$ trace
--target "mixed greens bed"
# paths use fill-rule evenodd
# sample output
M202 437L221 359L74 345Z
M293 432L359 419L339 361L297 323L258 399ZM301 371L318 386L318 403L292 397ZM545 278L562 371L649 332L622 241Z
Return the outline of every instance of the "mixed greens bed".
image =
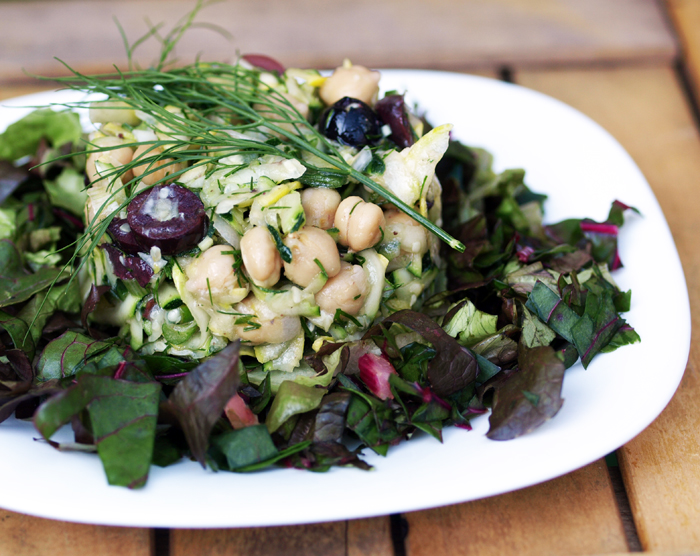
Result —
M65 85L94 94L61 110L41 108L10 126L0 137L0 419L32 419L41 436L57 449L97 452L111 485L143 486L151 465L167 466L187 456L214 470L245 472L276 464L322 472L333 466L369 467L359 456L368 448L384 456L397 442L425 433L441 440L444 426L470 427L470 419L491 410L488 438L505 441L530 432L559 412L564 371L579 360L586 368L596 355L640 340L620 314L630 309L631 292L620 291L610 273L621 266L616 239L628 205L615 201L604 223L581 218L543 224L544 197L525 186L523 169L494 174L490 153L452 140L450 124L433 127L405 103L402 90L379 95L379 73L346 62L327 78L314 70L287 69L265 56L249 55L231 64L200 62L168 70L164 67L89 77L75 73ZM69 423L76 442L58 444L50 437ZM89 109L92 129L83 130L76 110Z

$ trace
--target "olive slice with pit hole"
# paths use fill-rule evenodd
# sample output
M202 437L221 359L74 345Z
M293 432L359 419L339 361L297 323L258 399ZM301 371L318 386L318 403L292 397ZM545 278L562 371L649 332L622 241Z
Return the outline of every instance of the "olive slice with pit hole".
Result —
M108 231L114 242L125 252L134 254L143 250L136 240L136 239L128 223L127 219L114 216L108 228Z
M209 223L203 203L195 193L181 186L174 184L158 185L145 191L132 200L127 209L127 221L134 238L143 251L149 252L152 247L158 247L163 255L174 255L194 248L207 234Z

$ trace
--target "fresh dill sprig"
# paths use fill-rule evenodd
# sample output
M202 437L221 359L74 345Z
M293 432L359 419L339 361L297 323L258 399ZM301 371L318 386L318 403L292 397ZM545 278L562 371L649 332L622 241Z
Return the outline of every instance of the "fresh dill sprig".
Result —
M165 71L151 69L90 76L83 75L66 65L74 75L59 80L71 88L103 94L107 100L119 100L152 119L159 133L159 141L126 143L122 146L138 147L147 144L151 150L138 159L119 168L121 174L137 166L148 165L146 172L156 171L155 163L166 158L183 164L184 169L170 176L169 181L198 164L215 164L222 158L237 154L261 156L272 155L293 159L306 152L325 162L331 170L349 176L412 217L453 248L463 250L462 244L391 192L354 168L343 159L336 146L309 122L283 93L263 81L258 70L230 64L197 62L186 66ZM265 137L264 141L244 136L250 130ZM319 172L325 170L305 160L305 166ZM90 101L71 103L71 107L88 107ZM146 155L162 147L163 153ZM277 146L272 138L283 139Z
M335 145L310 123L284 94L263 80L260 71L235 64L198 62L180 67L172 67L175 61L172 57L175 47L187 30L196 27L210 27L225 35L219 27L194 22L201 9L219 0L198 0L193 10L187 14L165 35L161 35L162 25L149 25L149 32L130 44L123 28L116 22L125 46L129 70L97 75L84 75L59 60L72 74L66 78L50 78L80 92L93 93L92 99L61 105L70 108L89 108L96 94L107 100L119 100L146 117L159 133L158 140L127 142L116 147L106 147L88 143L83 152L70 155L104 152L126 146L134 148L148 146L141 156L127 164L100 173L101 179L109 183L107 199L96 210L84 233L75 243L75 251L64 268L71 271L70 282L76 277L103 238L113 218L127 207L134 197L147 188L140 185L142 178L158 171L158 163L166 159L182 164L183 168L152 184L170 182L196 166L216 167L221 159L238 154L253 156L275 155L298 160L305 152L313 155L329 166L321 168L304 159L303 164L307 169L317 172L331 171L337 176L351 177L410 216L456 250L464 251L462 244L391 192L347 163ZM133 59L135 48L154 37L161 45L159 59L151 69L140 69ZM139 165L143 170L142 175L123 184L121 177ZM123 193L125 198L114 209L115 200ZM254 132L265 140L257 140L246 132Z

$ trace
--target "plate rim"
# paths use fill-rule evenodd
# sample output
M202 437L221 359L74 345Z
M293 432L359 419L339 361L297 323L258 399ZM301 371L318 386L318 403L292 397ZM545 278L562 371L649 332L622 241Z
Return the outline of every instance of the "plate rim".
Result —
M41 517L84 523L145 527L189 527L194 528L287 525L367 517L372 517L389 514L383 506L376 511L359 509L339 515L335 515L327 519L320 515L313 516L308 519L290 516L288 520L277 519L268 523L262 523L258 521L230 523L225 518L218 522L197 523L197 521L177 524L155 520L148 523L141 521L93 519L87 516L71 515L58 515L54 512L31 508L16 503L8 505L0 494L0 507ZM449 72L428 70L382 70L384 76L396 77L403 74L434 79L458 79L467 82L485 84L489 87L494 86L552 103L586 121L615 144L637 171L643 184L647 189L657 206L661 209L649 185L630 155L603 127L584 114L560 101L542 93L525 88L519 85L502 82L490 78ZM566 474L601 457L618 447L601 445L589 461L554 474L546 473L514 488L508 485L487 494L464 499L458 493L436 504L427 505L418 499L414 504L404 504L401 509L395 510L404 513L496 495L526 487ZM682 280L682 289L685 293L685 303L682 308L685 313L680 342L680 351L685 354L683 368L677 375L675 385L668 384L669 395L661 405L661 409L648 419L638 431L624 442L628 441L644 429L657 417L673 396L682 378L688 358L690 343L690 313L687 286L675 243L671 235L671 243L681 274L675 277ZM21 103L36 103L45 97L55 95L56 91L46 91L0 101L0 112L5 112L6 108L15 107ZM348 471L357 472L354 470L333 470L329 476ZM661 212L666 231L670 235L667 223ZM3 424L0 424L0 443L3 436ZM138 496L139 491L127 491ZM55 454L61 458L69 454ZM0 116L0 128L4 126ZM69 93L77 94L74 90ZM273 472L283 471L277 469Z

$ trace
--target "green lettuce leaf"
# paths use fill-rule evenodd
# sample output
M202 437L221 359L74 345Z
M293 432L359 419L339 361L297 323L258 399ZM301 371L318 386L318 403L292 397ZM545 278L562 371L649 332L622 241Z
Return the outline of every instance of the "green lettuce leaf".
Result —
M70 167L65 167L54 181L45 180L44 185L52 205L64 208L76 215L81 217L83 216L87 199L87 193L84 180L84 175Z
M470 300L467 299L461 302L461 307L443 327L445 332L458 340L460 344L469 347L489 336L497 333L497 321L498 317L478 310Z
M270 433L277 431L290 417L316 409L320 404L323 397L326 393L326 389L305 386L292 381L285 381L280 384L277 394L274 399L270 408L266 421L267 428Z
M45 137L50 141L53 147L57 148L67 143L75 143L79 141L82 135L82 128L77 114L69 111L56 111L49 109L41 109L33 112L9 126L0 136L0 159L11 161L27 156L34 155L41 139Z

